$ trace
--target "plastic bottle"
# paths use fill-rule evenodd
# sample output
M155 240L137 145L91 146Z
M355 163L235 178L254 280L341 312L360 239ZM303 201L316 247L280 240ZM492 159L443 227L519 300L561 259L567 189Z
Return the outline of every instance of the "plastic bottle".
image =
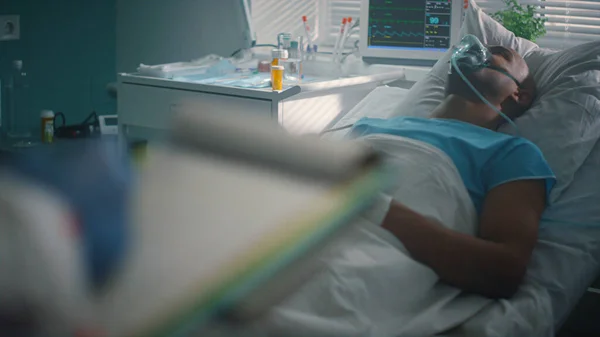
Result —
M292 41L290 47L289 58L286 60L279 63L284 66L285 70L284 74L286 81L293 82L298 82L302 79L303 65L303 38L301 35L296 41Z
M272 69L274 66L278 66L282 64L288 57L288 51L284 49L273 49L272 52L271 73L271 82L273 83L274 81Z
M27 74L23 69L23 62L20 60L14 60L12 66L12 73L8 83L8 105L7 128L7 134L9 138L20 139L31 137L30 131L18 126L17 119L18 115L23 115L26 111L26 103L29 101L27 96L29 89Z

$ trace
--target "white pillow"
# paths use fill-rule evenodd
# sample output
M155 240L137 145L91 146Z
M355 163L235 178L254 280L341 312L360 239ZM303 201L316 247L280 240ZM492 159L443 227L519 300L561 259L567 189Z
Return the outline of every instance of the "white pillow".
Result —
M594 147L579 169L577 171L572 182L561 196L560 200L547 210L544 216L551 219L571 222L580 225L592 225L600 230L600 141ZM569 227L569 223L548 223L547 226L558 225ZM574 225L570 227L578 227Z
M538 87L538 97L529 111L516 121L520 134L534 143L541 149L545 157L557 176L557 184L551 193L551 202L556 201L573 180L575 173L587 158L600 136L600 42L592 42L552 54L543 49L533 51L526 58L534 70L533 75ZM513 132L506 125L500 131Z
M539 88L539 94L531 109L522 117L516 121L521 135L538 145L558 178L551 195L551 202L555 201L572 181L574 174L583 163L600 134L600 89L598 85L600 77L600 41L590 43L559 52L542 49L528 40L517 37L482 11L474 2L470 0L461 32L461 37L467 34L476 35L483 43L510 47L523 55L529 66ZM436 64L428 75L413 86L408 93L406 99L398 104L393 115L428 117L430 113L443 99L451 51L448 51ZM502 131L511 132L506 126Z
M399 102L403 100L409 90L395 87L381 86L374 89L333 126L331 129L336 129L351 125L363 117L380 118L384 119L392 117L395 109ZM343 139L349 132L351 128L342 129L330 132L324 134L324 137L335 139Z

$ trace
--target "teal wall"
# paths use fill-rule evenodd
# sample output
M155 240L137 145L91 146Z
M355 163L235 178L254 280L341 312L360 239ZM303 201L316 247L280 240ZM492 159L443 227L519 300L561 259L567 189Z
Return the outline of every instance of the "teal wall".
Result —
M40 110L45 109L64 112L68 123L78 123L94 110L101 114L116 113L116 100L107 94L106 85L116 79L115 61L116 37L116 0L0 0L0 14L19 14L21 22L21 39L17 41L0 42L0 78L5 80L9 73L12 60L21 59L28 76L30 85L26 107L17 120L19 124L33 129L38 128ZM2 113L4 118L7 112L4 106Z

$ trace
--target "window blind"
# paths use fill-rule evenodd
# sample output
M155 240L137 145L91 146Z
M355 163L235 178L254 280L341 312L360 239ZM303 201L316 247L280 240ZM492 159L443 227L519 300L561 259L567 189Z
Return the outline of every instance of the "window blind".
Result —
M309 26L313 33L313 38L318 38L319 32L319 18L320 0L251 0L251 13L253 22L257 37L257 43L261 44L263 43L276 44L277 40L277 35L282 32L292 33L294 37L297 36L305 36L302 16L305 15L309 18Z
M323 45L333 45L337 36L338 36L341 24L343 18L348 17L352 17L354 23L360 16L361 0L321 0L321 11L325 14L323 18L321 28L322 38L319 42ZM349 38L346 46L348 46L356 41L359 37L358 29ZM364 25L365 23L360 24Z
M600 0L591 0L583 1L565 0L559 1L547 0L522 0L518 1L523 5L531 4L538 7L538 14L545 16L548 20L546 23L547 34L536 41L541 47L556 49L565 49L583 43L600 39ZM502 0L481 0L476 2L483 10L490 14L504 8L504 4Z
M314 39L319 41L320 45L333 45L338 34L342 18L351 16L355 21L360 15L361 0L252 0L252 15L257 33L259 43L275 43L277 33L284 31L296 34L304 34L300 17L305 14L310 18ZM556 49L564 49L579 44L600 39L600 0L519 0L522 5L530 4L536 6L539 14L545 16L548 20L546 24L547 34L536 41L541 47ZM493 13L505 7L503 0L478 0L477 4L489 14ZM359 38L358 29L349 39L347 46Z

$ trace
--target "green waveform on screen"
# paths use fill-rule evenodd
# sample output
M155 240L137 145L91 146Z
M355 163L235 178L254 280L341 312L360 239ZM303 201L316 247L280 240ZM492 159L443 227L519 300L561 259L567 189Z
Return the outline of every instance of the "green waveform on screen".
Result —
M378 36L378 35L383 37L388 36L392 37L393 36L403 37L408 36L416 37L420 36L424 36L424 34L420 32L415 33L411 32L401 32L391 31L393 32L385 31L381 32L379 31L375 31L371 33L373 37Z
M388 7L382 6L384 7L378 6L369 6L370 10L394 10L413 11L420 11L422 12L426 10L424 8L404 7Z
M384 24L389 23L396 23L415 24L423 24L424 22L424 20L403 20L385 19L371 19L370 21L374 23L380 23Z

